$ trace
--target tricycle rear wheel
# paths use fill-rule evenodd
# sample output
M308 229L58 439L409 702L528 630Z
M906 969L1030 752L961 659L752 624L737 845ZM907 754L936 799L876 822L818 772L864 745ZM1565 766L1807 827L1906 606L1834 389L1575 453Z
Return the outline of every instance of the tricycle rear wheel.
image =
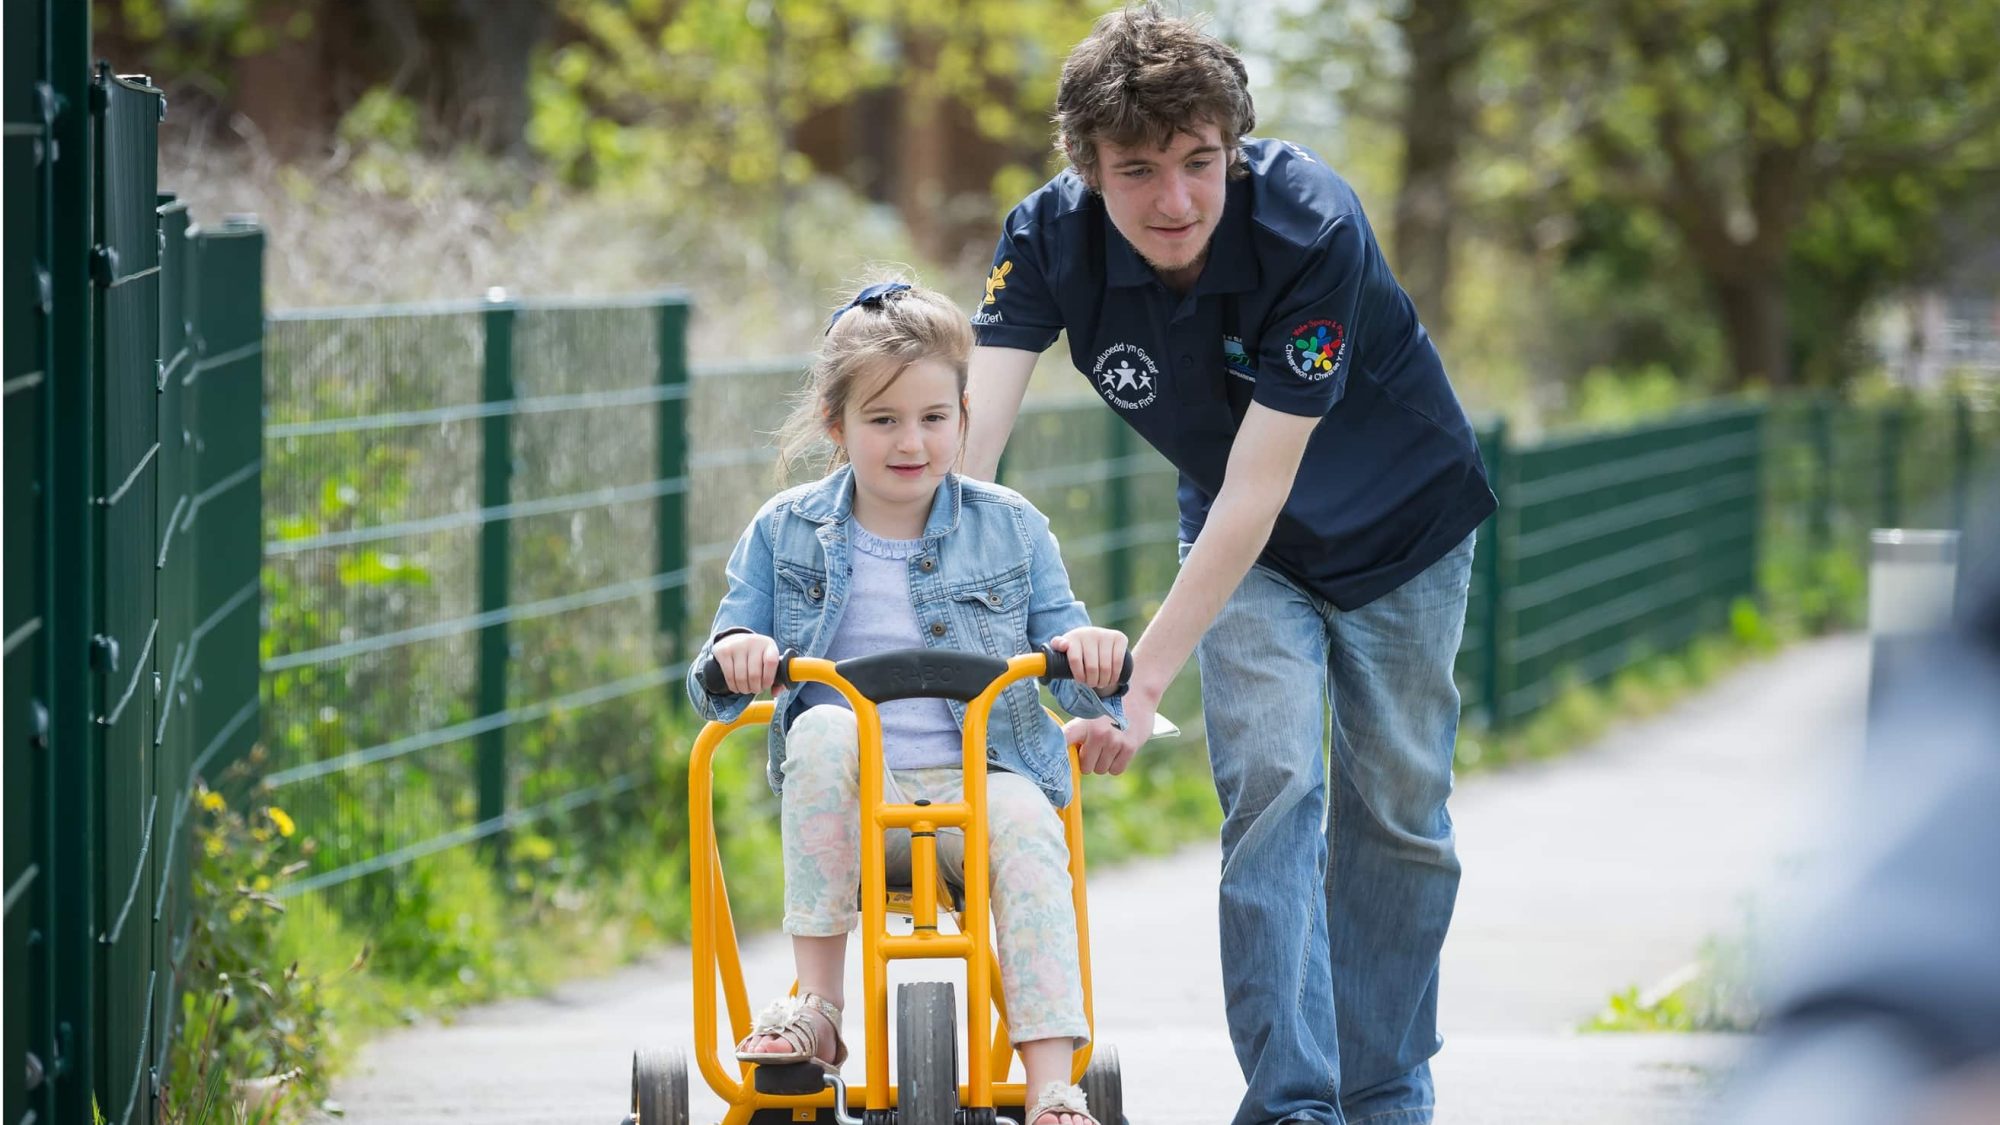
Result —
M1080 1088L1084 1091L1090 1114L1105 1125L1125 1125L1122 1100L1122 1078L1118 1053L1114 1046L1100 1045L1093 1048L1091 1061L1081 1079Z
M950 982L925 981L898 985L897 998L898 1125L953 1125L958 1108L958 1064L955 991Z
M677 1050L642 1049L634 1053L632 1081L632 1110L639 1125L689 1125L688 1073L684 1056Z

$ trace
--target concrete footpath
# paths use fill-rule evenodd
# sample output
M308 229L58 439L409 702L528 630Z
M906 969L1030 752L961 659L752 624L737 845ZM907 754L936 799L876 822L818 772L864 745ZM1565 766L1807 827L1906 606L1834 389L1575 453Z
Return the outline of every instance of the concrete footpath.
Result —
M1596 744L1559 760L1467 779L1452 803L1466 874L1443 964L1441 1022L1447 1045L1435 1061L1440 1125L1660 1125L1701 1121L1741 1044L1738 1037L1707 1035L1580 1035L1575 1032L1615 991L1664 981L1692 961L1708 938L1741 936L1751 902L1767 907L1837 824L1838 799L1860 746L1868 656L1864 637L1811 641L1742 671L1662 716L1622 726ZM351 1123L616 1122L626 1104L631 1050L638 1045L687 1046L691 991L686 951L677 949L608 978L569 984L548 997L480 1007L447 1026L420 1026L374 1041L333 1094ZM1120 1050L1128 1116L1135 1125L1220 1125L1231 1119L1242 1085L1224 1027L1217 965L1216 850L1207 844L1169 858L1096 873L1091 904L1099 1040ZM766 935L745 943L746 974L754 1003L781 991L791 977L784 939ZM695 1122L714 1123L721 1107L695 1076Z

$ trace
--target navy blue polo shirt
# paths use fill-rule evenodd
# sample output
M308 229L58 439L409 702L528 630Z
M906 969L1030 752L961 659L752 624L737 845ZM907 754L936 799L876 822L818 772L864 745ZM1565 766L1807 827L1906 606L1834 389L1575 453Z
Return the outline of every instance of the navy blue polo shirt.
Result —
M1231 181L1203 272L1186 296L1168 289L1109 220L1103 201L1070 170L1059 175L1009 213L974 325L979 344L1042 352L1066 329L1073 362L1102 398L1179 471L1180 536L1193 542L1223 481L1231 445L1249 404L1322 419L1309 440L1293 487L1260 560L1345 610L1356 609L1420 573L1464 539L1495 507L1472 430L1412 303L1390 272L1353 189L1313 154L1286 141L1250 140L1244 146L1250 175Z

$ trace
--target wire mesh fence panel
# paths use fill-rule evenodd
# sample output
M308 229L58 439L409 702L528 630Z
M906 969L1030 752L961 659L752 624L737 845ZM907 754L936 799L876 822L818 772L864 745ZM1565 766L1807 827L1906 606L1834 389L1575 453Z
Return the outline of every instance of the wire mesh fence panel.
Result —
M499 856L512 833L630 792L638 769L659 755L657 719L674 672L670 603L685 582L679 472L662 475L684 433L685 366L676 332L685 304L674 297L597 304L490 302L429 308L285 313L272 322L273 423L264 433L274 479L266 522L266 581L274 594L265 668L273 786L320 845L309 872L280 892L319 910L375 917L388 902L434 885L448 854L483 841ZM569 834L564 859L587 843ZM323 389L346 380L359 390Z
M789 478L776 475L777 451L773 435L780 429L802 385L808 357L789 357L748 363L719 363L694 366L690 385L688 530L692 573L687 593L692 636L699 639L725 589L724 566L729 552L757 509L785 482L816 476L827 450L819 450L801 462Z
M519 863L577 863L618 838L618 815L670 766L655 751L689 654L725 590L725 560L753 513L781 487L820 476L829 447L813 449L778 473L774 436L797 400L807 357L685 365L682 302L652 299L601 303L512 302L288 314L271 324L273 379L266 581L274 595L265 666L274 783L307 815L339 828L294 892L336 911L385 892L338 888L348 880L397 881L399 870L478 840L503 841ZM1754 593L1768 525L1833 542L1848 524L1938 488L1938 469L1914 465L1883 484L1900 436L1877 415L1787 400L1773 408L1727 405L1627 431L1510 446L1497 426L1480 435L1502 497L1501 517L1480 530L1458 676L1468 712L1502 724L1534 712L1566 682L1594 681L1724 623L1732 600ZM1014 427L1000 476L1050 516L1075 588L1097 620L1139 632L1176 576L1177 475L1090 395L1029 402ZM1914 412L1902 425L1939 424Z
M145 1074L151 1056L154 1006L161 977L154 962L151 917L154 888L151 849L162 818L155 782L153 723L158 696L155 653L160 639L155 568L160 441L155 362L159 354L160 266L156 182L159 91L123 79L100 75L96 156L100 172L97 200L95 397L97 408L94 537L98 545L97 624L92 643L98 695L94 714L101 766L98 940L104 948L100 1019L94 1030L105 1068L99 1073L105 1119L117 1125L148 1115Z
M1511 695L1495 702L1500 721L1511 721L1546 703L1565 681L1596 682L1643 656L1675 649L1699 632L1722 624L1732 599L1754 593L1761 410L1736 408L1613 434L1549 440L1509 452L1516 468L1503 501L1517 513L1510 540L1499 548L1512 560L1504 595L1510 620L1502 659L1511 663Z

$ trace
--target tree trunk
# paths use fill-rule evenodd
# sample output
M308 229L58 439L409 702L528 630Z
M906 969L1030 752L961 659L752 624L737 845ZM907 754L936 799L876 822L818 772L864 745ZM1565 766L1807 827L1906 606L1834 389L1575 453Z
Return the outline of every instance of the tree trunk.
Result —
M475 52L468 57L462 51L462 89L467 97L472 139L488 152L506 157L526 154L526 131L530 109L527 87L533 51L549 25L549 8L541 3L495 3L460 0L461 17L470 25Z
M943 257L945 229L941 221L950 144L944 99L939 95L935 73L940 48L934 33L913 29L905 34L904 57L908 77L901 87L897 139L894 201L915 245L928 257Z
M266 151L281 159L294 159L323 147L335 117L328 93L326 61L321 51L327 39L325 21L340 14L327 11L319 0L275 0L256 9L256 24L270 37L266 49L237 58L233 107L253 124ZM313 20L313 33L301 38L291 33L291 20L302 15Z
M1792 382L1788 352L1786 301L1782 266L1772 265L1749 271L1738 277L1712 279L1711 286L1723 326L1732 364L1733 385L1737 390L1757 382L1779 389Z
M1401 182L1394 213L1394 270L1434 338L1448 333L1455 185L1463 128L1470 112L1463 97L1464 73L1475 54L1475 37L1468 25L1467 0L1415 0L1400 22L1410 58L1404 85L1402 128L1405 144Z

